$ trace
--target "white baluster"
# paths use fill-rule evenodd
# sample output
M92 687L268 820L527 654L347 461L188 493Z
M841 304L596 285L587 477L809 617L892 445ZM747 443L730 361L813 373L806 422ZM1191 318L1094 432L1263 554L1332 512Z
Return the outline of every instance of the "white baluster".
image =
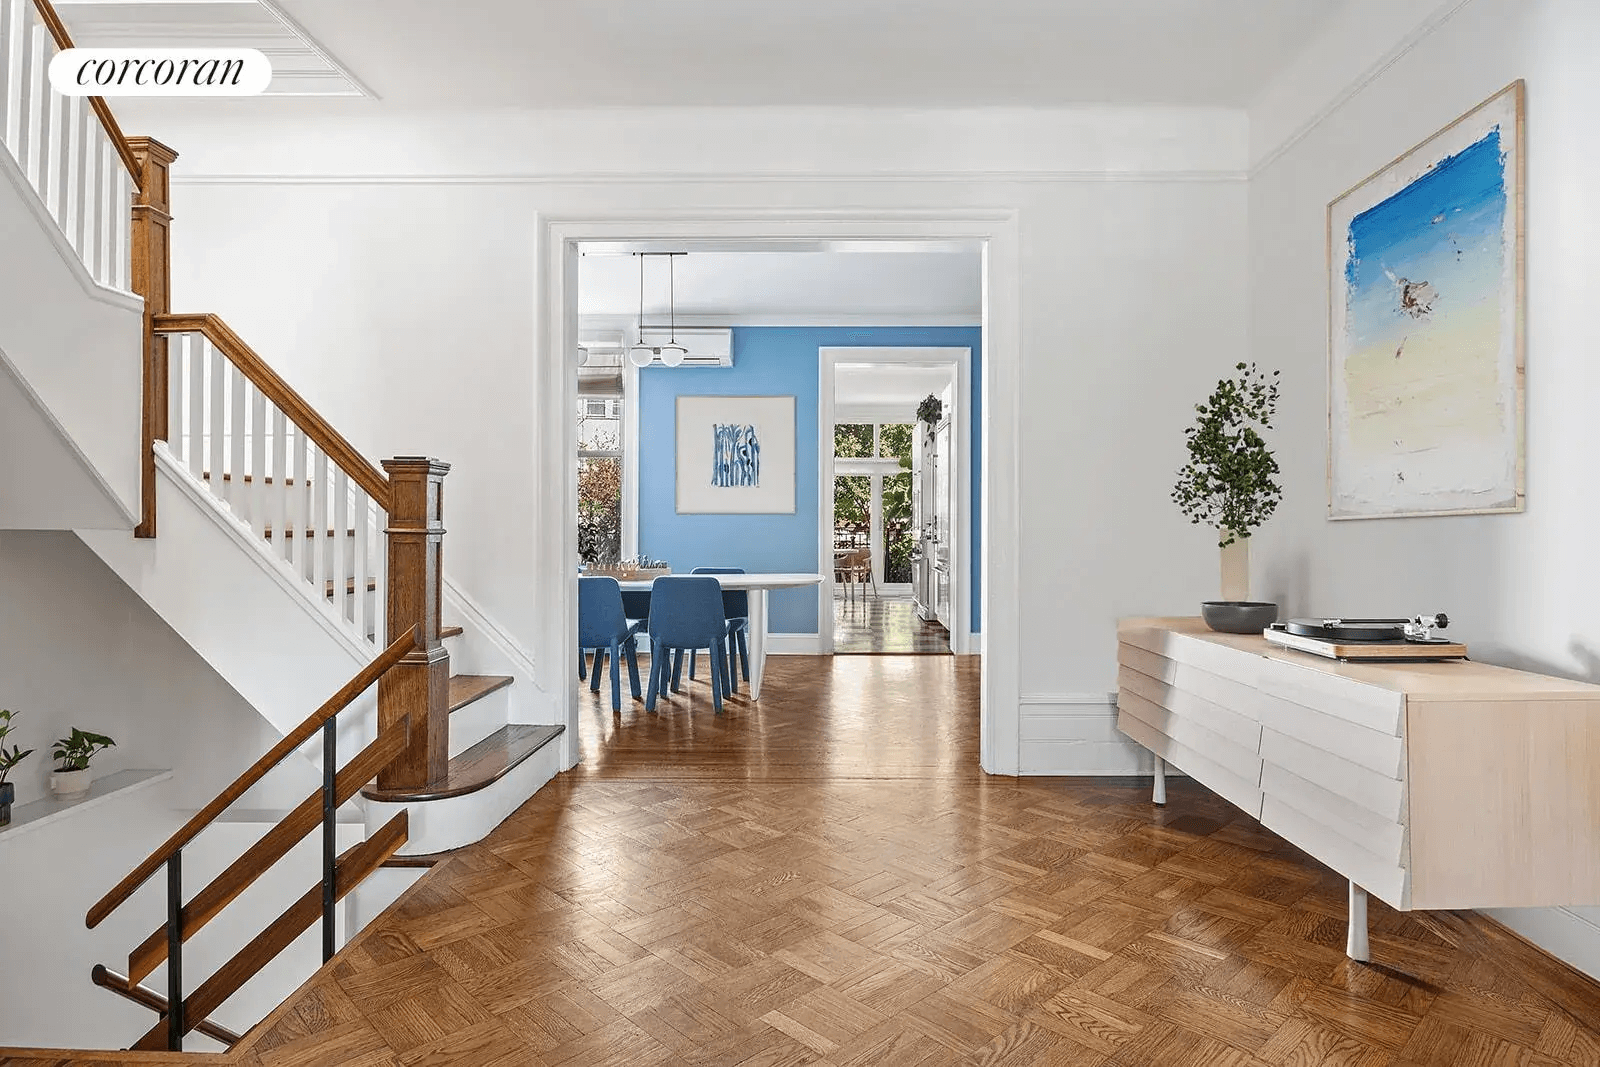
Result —
M14 145L14 153L26 176L35 189L40 188L39 173L40 156L39 143L43 130L44 102L48 97L49 90L47 82L45 30L31 19L26 35L22 79L23 104L19 139Z
M23 52L26 39L27 11L31 5L30 0L0 0L0 139L15 152L17 139L20 133L23 95L20 82L24 71Z
M311 522L306 476L306 444L304 436L296 425L290 427L290 447L293 487L293 492L290 497L290 520L297 531L305 531L305 536L298 537L290 547L289 560L297 576L304 578L307 573L306 567L308 547L317 544L316 532Z
M386 648L388 643L387 628L387 539L385 531L387 526L387 512L373 501L372 566L376 586L373 601L374 618L372 626L374 644L380 648Z
M252 480L249 484L252 488L248 495L249 520L253 530L258 538L264 537L268 516L269 473L266 468L267 442L266 398L258 388L251 387L252 400L250 426L252 460L251 465Z
M71 98L52 92L47 97L46 122L46 158L43 170L44 180L43 197L50 212L64 233L68 233L67 194L68 159L70 146L68 112L68 103Z
M208 358L212 352L202 337L184 333L182 340L188 353L189 389L188 402L189 436L187 458L189 470L198 477L204 473L206 433L210 425L207 418L205 389ZM213 473L209 489L215 495L218 491L217 474ZM216 379L216 371L212 368L211 375ZM217 406L213 404L212 409L213 417ZM212 471L217 471L214 461Z
M354 535L352 547L352 569L356 579L356 588L353 598L353 620L357 634L365 641L369 628L368 595L366 589L367 579L370 574L370 548L368 540L370 498L358 487L354 487L353 522Z
M283 413L274 403L271 407L271 464L273 480L270 496L271 503L270 520L277 532L277 540L274 554L288 560L291 537L304 538L304 529L291 529L289 521L289 496L293 489L287 476L286 449L286 421Z
M98 279L98 266L101 255L101 222L104 212L101 196L101 140L98 122L90 108L84 107L87 126L84 145L83 176L84 191L82 209L80 256L91 276Z
M89 125L95 122L95 117L84 97L67 97L68 162L67 171L66 211L63 223L67 237L81 260L87 262L85 242L85 221L87 210L87 168L90 158L87 149L92 132Z
M96 263L92 273L98 283L110 286L115 275L117 244L116 232L123 213L118 210L115 197L116 183L116 171L121 165L114 148L103 131L95 137L98 146L98 224L99 234Z
M334 510L330 554L334 593L333 603L336 613L342 621L350 617L346 599L351 588L346 579L350 578L358 590L361 584L353 572L346 532L349 528L349 502L348 477L341 467L335 466L332 471L332 502Z
M126 292L131 291L131 263L133 187L133 178L114 151L113 158L116 164L116 199L113 209L118 215L120 221L115 231L117 246L114 262L115 268L111 283L114 288Z
M229 449L228 482L216 481L216 491L219 496L225 496L234 512L243 518L245 505L245 451L246 391L248 384L243 375L229 363L231 399L227 409L227 424L226 431Z
M168 446L173 456L187 464L184 406L185 392L189 384L186 372L184 338L167 335L168 387Z
M206 438L196 446L205 448L210 472L209 490L219 500L228 500L228 483L223 479L227 469L225 450L230 409L228 399L229 376L239 377L221 352L203 334L192 334L193 344L197 353L202 354L209 378L209 399L204 419Z
M312 528L317 531L317 538L313 543L310 573L314 596L323 597L329 576L327 567L330 538L326 536L328 517L328 459L321 449L313 445L311 449L312 464L310 475L313 509Z

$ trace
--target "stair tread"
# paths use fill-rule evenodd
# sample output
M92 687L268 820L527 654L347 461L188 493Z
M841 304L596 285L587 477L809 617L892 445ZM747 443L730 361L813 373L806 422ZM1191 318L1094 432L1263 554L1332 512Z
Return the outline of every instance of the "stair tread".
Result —
M440 634L441 639L445 639L462 635L464 631L463 627L459 626L447 626L441 627Z
M433 853L419 854L396 854L384 862L383 866L393 868L430 868L463 852L470 846L464 846L461 848L451 849Z
M565 726L544 726L525 724L510 724L501 728L449 761L448 770L443 781L421 789L386 791L373 785L363 789L362 796L371 800L394 803L440 800L472 793L493 784L565 731Z
M288 485L303 484L310 484L310 479L303 479L298 484L296 479L291 477L282 480L282 484ZM220 478L225 482L232 481L235 477L232 473L224 472ZM262 479L263 484L277 484L278 480L273 477L269 476ZM200 476L203 480L210 481L213 476L211 471L203 471ZM242 481L249 483L258 479L253 475L247 474L242 476Z
M331 527L324 535L313 528L306 528L302 531L290 526L285 532L285 538L292 539L299 537L315 538L320 537L332 538L337 533ZM272 539L275 535L274 528L268 524L263 530L263 536L268 539ZM352 528L346 531L345 536L353 538L356 534L356 530Z
M511 684L514 679L510 676L468 675L452 675L449 680L449 690L448 703L450 712L454 713L486 695Z
M325 597L331 598L335 591L335 579L328 579L325 583ZM349 578L344 583L345 587L344 591L348 594L356 592L355 578ZM375 591L377 587L376 577L368 577L366 585L366 591Z

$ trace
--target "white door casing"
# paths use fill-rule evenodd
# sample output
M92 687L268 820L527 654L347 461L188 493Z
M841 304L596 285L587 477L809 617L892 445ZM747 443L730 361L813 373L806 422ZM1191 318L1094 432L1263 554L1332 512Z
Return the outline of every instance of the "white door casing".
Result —
M980 422L985 470L980 508L983 539L981 624L986 655L981 684L980 764L987 773L1013 775L1019 773L1020 422L1020 237L1015 209L844 212L786 209L782 211L672 212L538 217L535 228L537 314L534 385L537 524L532 536L537 589L550 591L552 600L535 637L535 660L546 670L544 684L567 708L563 766L578 763L578 682L571 664L577 609L573 566L576 551L576 375L572 373L578 335L577 294L578 244L583 241L639 241L680 250L698 242L857 240L901 241L932 240L980 241L983 248L983 417ZM818 401L831 403L831 392Z

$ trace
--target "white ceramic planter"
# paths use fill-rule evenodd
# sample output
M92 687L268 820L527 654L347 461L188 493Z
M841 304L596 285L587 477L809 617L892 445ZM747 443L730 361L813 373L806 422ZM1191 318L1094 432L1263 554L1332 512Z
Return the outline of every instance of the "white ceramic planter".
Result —
M77 800L87 795L91 787L93 772L91 768L77 771L54 771L50 777L50 789L57 800Z

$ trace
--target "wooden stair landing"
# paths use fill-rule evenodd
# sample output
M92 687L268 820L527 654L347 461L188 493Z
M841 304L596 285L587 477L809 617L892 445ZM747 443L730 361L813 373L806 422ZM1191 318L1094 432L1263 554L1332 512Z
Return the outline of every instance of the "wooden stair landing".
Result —
M565 726L541 726L525 724L508 724L450 760L444 781L422 789L386 791L372 785L362 790L362 797L380 802L399 803L440 800L469 794L490 786L564 732Z

